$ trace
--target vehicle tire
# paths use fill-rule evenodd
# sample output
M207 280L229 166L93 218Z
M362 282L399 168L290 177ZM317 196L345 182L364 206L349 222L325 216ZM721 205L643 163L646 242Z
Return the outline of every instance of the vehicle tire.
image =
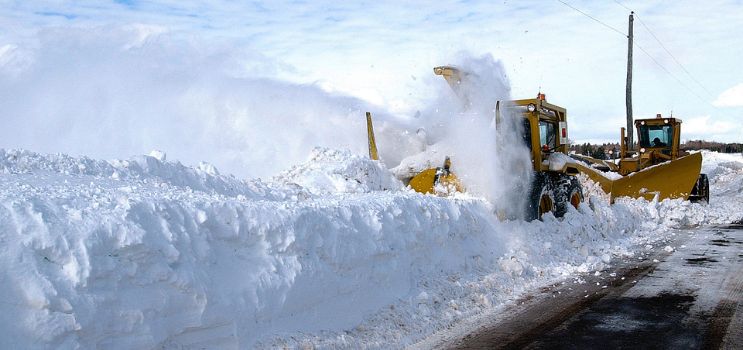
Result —
M564 174L560 174L555 190L556 198L556 204L555 217L563 217L568 211L571 206L578 210L580 204L584 199L581 185L578 179L574 176Z
M554 212L556 208L555 203L554 179L547 173L539 172L534 174L533 179L527 200L525 220L532 221L536 219L541 219L543 215L549 212Z
M691 192L689 199L692 202L702 202L709 203L709 182L708 178L706 174L700 174L700 175Z
M709 182L708 178L706 174L700 174L700 177L702 177L702 182L704 190L703 191L703 199L708 205L709 203L709 199L710 193Z

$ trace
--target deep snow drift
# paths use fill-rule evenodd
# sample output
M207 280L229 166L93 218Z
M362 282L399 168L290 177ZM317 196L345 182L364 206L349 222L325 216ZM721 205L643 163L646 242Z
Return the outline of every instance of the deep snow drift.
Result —
M380 164L347 151L318 148L307 161L268 180L240 180L220 174L208 163L192 169L166 160L160 152L123 161L104 161L10 150L0 150L0 219L3 269L1 295L0 347L7 348L136 348L173 347L245 348L261 346L397 347L414 342L440 328L502 304L535 287L580 273L600 271L618 257L639 256L649 249L666 249L664 242L674 227L732 222L743 217L743 157L704 152L704 171L710 175L712 203L708 206L676 200L652 201L623 199L611 206L586 183L590 199L560 221L548 215L543 222L497 221L490 202L464 194L449 198L421 195L406 189Z

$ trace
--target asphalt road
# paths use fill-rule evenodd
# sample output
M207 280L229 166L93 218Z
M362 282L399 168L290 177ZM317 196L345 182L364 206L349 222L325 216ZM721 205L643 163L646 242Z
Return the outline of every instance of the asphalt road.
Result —
M627 260L614 269L598 276L592 275L586 276L578 282L567 282L545 288L539 293L526 298L486 324L480 324L464 337L438 344L438 348L470 349L743 349L743 225L733 225L725 227L711 227L677 232L675 241L667 243L675 250L660 252L642 259Z

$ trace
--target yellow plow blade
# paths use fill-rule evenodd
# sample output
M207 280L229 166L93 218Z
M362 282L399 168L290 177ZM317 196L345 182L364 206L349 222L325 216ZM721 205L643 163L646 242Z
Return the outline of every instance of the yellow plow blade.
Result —
M650 200L657 194L659 195L659 200L670 198L679 198L688 199L690 193L701 172L702 157L701 153L696 153L671 161L659 164L628 175L622 178L613 181L611 193L612 199L623 196L635 197L636 198L643 197Z
M657 193L660 201L667 198L680 198L687 199L699 176L701 169L702 157L701 153L695 153L678 159L649 167L615 180L608 179L592 169L579 164L574 164L580 171L599 184L605 192L610 194L612 201L616 198L624 196L652 200Z

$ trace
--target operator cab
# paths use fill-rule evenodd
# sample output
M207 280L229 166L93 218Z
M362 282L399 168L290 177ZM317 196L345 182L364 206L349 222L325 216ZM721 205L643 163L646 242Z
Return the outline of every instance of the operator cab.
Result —
M520 103L507 106L509 112L522 117L521 121L520 130L523 142L530 151L535 150L545 153L550 153L558 151L559 128L561 119L564 120L564 112L552 110L542 107L542 104L547 105L543 100L537 99L535 100L528 100L510 101ZM538 137L532 138L534 132ZM538 102L536 103L524 103L526 102ZM538 111L537 103L540 106ZM566 128L563 121L563 128Z
M679 131L681 120L674 118L662 118L659 113L655 119L640 119L635 122L638 136L638 143L640 148L649 151L653 150L665 155L670 156L678 146Z
M541 161L548 159L551 154L557 152L567 154L568 147L567 142L567 132L566 113L565 109L547 102L544 94L539 93L537 98L509 101L506 107L509 112L522 118L520 122L522 140L527 147L531 154L535 170L539 171L546 166ZM495 107L497 112L499 107ZM501 119L498 115L497 120Z

